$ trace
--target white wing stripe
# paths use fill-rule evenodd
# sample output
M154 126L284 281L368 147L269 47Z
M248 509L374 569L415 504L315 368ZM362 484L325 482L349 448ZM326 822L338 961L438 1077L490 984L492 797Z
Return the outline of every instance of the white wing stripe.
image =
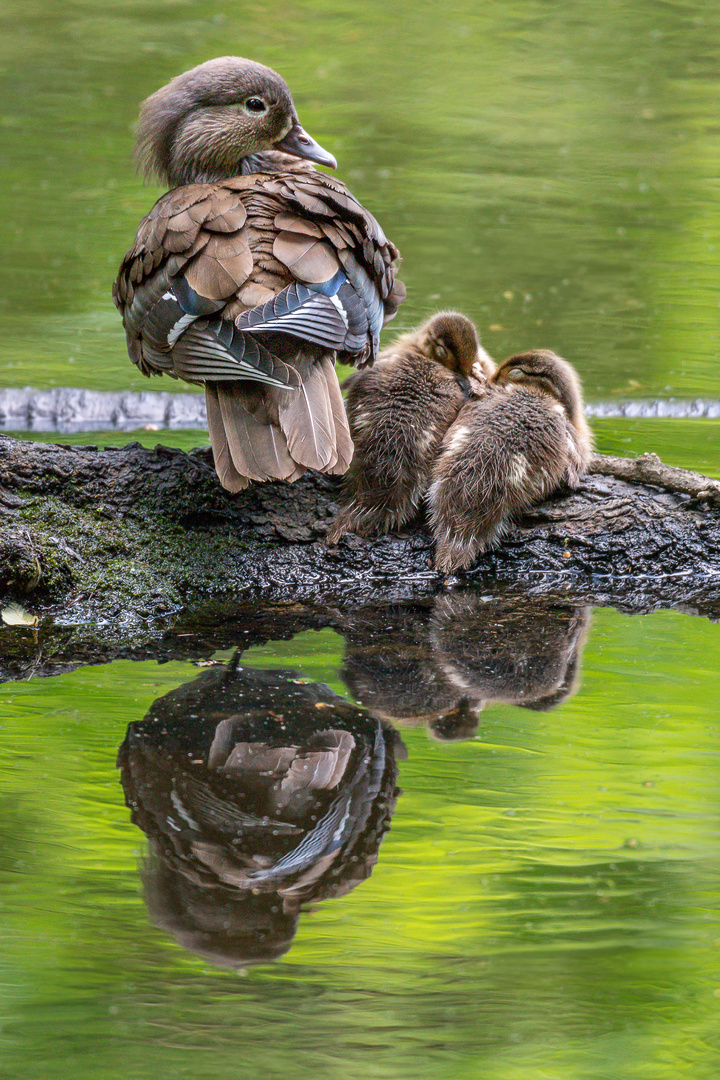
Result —
M186 328L198 318L191 314L184 314L173 326L168 333L167 338L168 345L172 348ZM171 296L171 294L166 294L166 296Z
M341 302L337 296L334 295L327 298L333 303L340 315L346 328L349 329L349 323L347 315Z

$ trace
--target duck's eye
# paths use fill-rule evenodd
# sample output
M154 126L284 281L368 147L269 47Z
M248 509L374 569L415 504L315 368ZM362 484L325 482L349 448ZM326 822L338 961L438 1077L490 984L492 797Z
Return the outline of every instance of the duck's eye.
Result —
M434 351L436 359L440 361L445 361L448 357L448 351L445 346L437 342L434 347Z
M245 101L245 106L248 111L258 114L266 111L267 107L266 103L258 97L251 97Z
M523 378L524 372L522 368L518 367L511 367L506 373L506 377L510 379L518 380Z

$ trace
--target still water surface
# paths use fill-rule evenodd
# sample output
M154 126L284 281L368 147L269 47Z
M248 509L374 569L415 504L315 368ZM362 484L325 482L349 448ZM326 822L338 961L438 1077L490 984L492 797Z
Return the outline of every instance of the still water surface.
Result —
M132 240L138 222L160 192L139 182L131 165L132 129L139 101L177 73L216 54L250 55L279 69L290 83L303 124L339 159L339 172L401 248L409 298L393 328L409 326L437 306L457 306L479 321L487 347L500 356L535 345L552 347L578 364L591 400L608 396L719 396L718 217L720 8L709 0L668 4L645 0L578 0L557 3L460 0L441 10L436 4L308 0L302 4L135 0L113 7L94 0L1 0L5 28L1 50L3 153L0 163L0 210L7 224L0 292L0 381L4 385L68 385L112 389L149 385L126 358L123 333L108 294L121 256Z
M405 607L334 613L335 626L245 648L248 622L222 632L238 646L210 654L211 623L186 638L184 661L119 662L3 686L0 796L4 841L0 863L4 1074L19 1078L259 1077L264 1075L437 1078L714 1077L718 1075L720 743L720 629L707 620L675 612L629 617L618 612L459 593Z
M511 608L469 594L378 614L337 611L334 627L213 653L199 632L178 661L118 662L0 688L0 982L0 1075L19 1080L129 1080L276 1076L456 1080L714 1080L720 1074L718 949L720 753L717 625L676 611L629 617L613 610ZM303 124L340 162L339 172L401 248L409 298L390 331L408 327L439 306L458 306L479 322L486 346L498 357L533 345L551 346L578 364L589 399L720 397L718 267L720 7L706 0L667 4L640 0L428 3L137 0L109 7L97 0L2 0L0 210L6 225L0 283L0 385L147 389L129 360L109 289L121 256L159 190L141 185L130 165L137 102L178 72L217 54L250 55L281 70L291 85ZM716 422L604 420L595 424L600 449L627 454L654 448L669 461L720 476ZM190 448L206 433L141 433ZM23 635L33 656L32 630L4 627L0 644ZM67 439L116 444L139 436L114 434Z

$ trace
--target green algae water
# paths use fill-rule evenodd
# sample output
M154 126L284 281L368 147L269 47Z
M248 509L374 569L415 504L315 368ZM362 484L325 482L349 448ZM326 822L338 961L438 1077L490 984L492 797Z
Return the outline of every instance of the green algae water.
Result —
M242 651L243 626L237 625L238 646L195 661L120 661L2 686L0 917L2 998L1 1073L22 1080L142 1080L151 1075L199 1078L276 1075L411 1078L697 1078L713 1080L720 1066L718 1011L720 764L720 628L707 620L668 610L638 617L559 602L543 607L470 594L449 594L418 607L340 613L339 629L309 630ZM266 682L274 724L349 731L374 756L367 733L383 731L387 779L374 796L384 806L346 856L305 871L307 900L293 906L286 888L283 909L292 926L260 922L247 905L258 898L239 887L241 859L219 844L216 820L198 839L199 822L220 804L179 785L201 776L205 724L218 750L218 731L247 710L257 680ZM174 904L179 880L195 892L180 921ZM162 802L163 762L172 762L173 798ZM217 916L221 850L229 900ZM267 844L252 840L253 866L268 866ZM500 642L491 629L512 631Z
M211 625L186 633L183 651L93 666L57 665L53 677L39 677L54 643L30 628L0 625L0 652L27 653L23 680L0 686L0 1076L20 1080L248 1080L285 1076L313 1080L715 1080L720 1074L720 712L718 624L678 610L636 615L457 592L374 613L336 610L332 627L278 633L248 648L243 625L216 650ZM408 299L383 340L441 307L458 307L478 322L486 348L498 357L534 346L552 347L578 365L588 400L718 397L720 7L706 0L664 4L650 0L431 4L427 2L133 0L114 7L94 0L0 0L1 155L0 386L193 390L166 379L147 382L131 364L109 292L121 257L160 189L140 183L130 160L138 102L178 73L217 54L249 55L278 69L290 83L302 123L339 161L338 172L402 250ZM599 450L628 456L654 449L668 462L719 476L717 420L593 420ZM51 436L70 443L203 445L204 430Z
M305 0L299 4L136 0L113 7L95 0L1 0L4 25L1 62L3 154L0 163L0 212L7 224L0 292L0 383L7 386L80 386L98 389L145 388L150 385L129 362L110 290L121 257L160 190L140 182L131 163L132 129L140 101L176 74L214 55L249 55L281 71L293 92L302 123L339 160L338 172L401 248L408 298L392 328L409 327L437 307L456 306L478 321L487 348L499 357L534 346L549 346L578 364L590 401L618 393L628 396L718 396L718 130L720 9L708 0L666 4L647 0L486 2L460 0L444 10L431 3ZM163 378L152 385L167 390L177 385Z

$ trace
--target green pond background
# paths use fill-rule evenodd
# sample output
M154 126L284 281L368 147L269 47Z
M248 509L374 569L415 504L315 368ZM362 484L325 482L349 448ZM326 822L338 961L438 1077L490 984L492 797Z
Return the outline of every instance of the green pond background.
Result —
M603 609L594 613L578 694L549 714L496 705L484 712L478 738L449 746L433 742L421 728L402 730L409 754L400 771L401 799L372 877L349 894L303 916L295 943L282 962L241 974L213 969L148 922L138 875L147 846L124 804L114 760L128 723L142 718L153 700L198 675L193 663L118 662L0 688L0 1076L20 1080L143 1080L147 1078L376 1077L380 1080L714 1080L720 1073L719 627L678 611L631 617ZM499 357L534 345L550 346L578 364L588 399L719 397L720 6L709 0L414 2L258 2L0 0L0 214L5 225L0 283L0 386L150 387L129 362L110 290L119 260L160 189L141 184L129 159L138 102L175 74L216 54L246 54L279 69L289 82L304 126L339 160L339 172L402 250L409 299L387 333L403 329L438 307L457 306L478 321L486 347ZM599 448L623 454L655 449L668 461L719 475L716 421L596 421ZM251 663L291 666L341 692L342 637L325 630L252 651ZM141 441L197 445L205 432L144 433ZM138 434L71 436L69 442L125 442ZM4 626L2 637L33 632Z
M720 9L712 0L670 3L649 0L460 2L444 7L428 2L305 0L296 3L158 0L107 5L95 0L0 0L3 30L0 40L0 214L5 223L0 281L0 386L174 387L166 378L148 383L127 359L122 330L109 293L121 257L161 189L141 183L130 160L138 102L175 74L216 54L250 55L281 70L292 88L302 122L339 160L338 174L376 215L401 250L409 298L385 337L445 305L459 308L478 321L486 346L499 357L534 345L550 346L578 364L589 399L720 396L718 277L720 132L717 121ZM696 432L664 430L650 443L647 431L624 433L621 449L634 454L651 446L676 463L690 444L698 450L698 467L713 464L704 444L718 425L710 420ZM599 447L605 449L607 424L598 424Z

